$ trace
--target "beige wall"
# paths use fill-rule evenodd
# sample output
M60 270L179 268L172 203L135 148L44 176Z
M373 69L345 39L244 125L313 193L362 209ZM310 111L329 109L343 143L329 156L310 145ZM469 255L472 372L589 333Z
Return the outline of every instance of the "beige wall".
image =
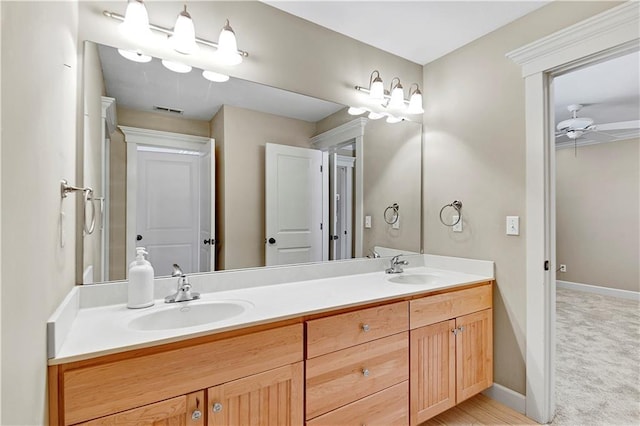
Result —
M264 240L265 236L265 199L264 195L265 181L265 144L270 143L310 148L309 138L315 134L315 123L224 105L224 148L222 161L225 165L224 175L224 200L221 207L224 211L224 240L220 239L224 270L260 266L264 266L265 256Z
M102 157L103 139L102 96L105 95L104 81L97 46L92 43L84 43L83 73L83 107L84 119L83 134L84 143L79 146L78 157L83 159L81 173L79 169L78 178L83 182L83 186L91 187L94 191L94 197L103 197L102 188L102 166L104 161ZM101 276L102 257L100 224L96 223L93 234L85 234L82 240L78 239L76 248L81 254L77 257L83 259L82 263L78 262L76 266L76 277L81 278L85 269L89 266L93 266L93 281L102 281ZM80 218L84 212L83 204L78 213ZM77 231L79 235L84 235L82 226ZM98 201L93 205L99 210ZM95 220L101 220L98 212Z
M109 280L122 280L126 278L127 265L126 258L126 192L127 170L126 164L127 156L127 149L123 134L119 131L115 131L110 135L109 182L109 193L110 197L108 206L109 210L109 263L108 267L109 273Z
M556 200L557 264L567 264L567 273L557 272L557 279L566 281L640 292L640 139L621 141L578 147L576 156L573 149L556 150Z
M0 425L37 425L46 423L47 372L46 353L46 320L75 283L75 194L60 202L60 180L64 178L76 184L76 125L78 117L77 86L80 75L77 45L77 5L72 2L0 2L1 13L2 97L2 186L0 192L2 200L2 278L2 367L2 415ZM64 213L65 247L60 246L60 212Z
M205 137L209 137L209 122L204 120L189 119L182 116L176 116L169 113L143 111L117 106L117 111L118 125L142 128L152 130L163 131Z
M363 183L364 196L363 207L364 215L372 215L372 228L363 230L363 249L365 254L375 246L380 246L416 252L420 252L420 220L421 133L422 127L419 123L405 122L389 124L382 120L369 120L366 126L363 147L364 170ZM384 210L395 203L399 204L399 229L395 229L384 221Z
M425 227L424 246L427 253L494 260L496 265L497 286L494 297L495 360L494 379L498 383L520 393L525 394L525 312L526 302L525 279L525 139L524 84L519 67L504 56L507 52L617 5L613 2L554 2L447 55L425 66L423 75L425 107L424 126L425 150L424 161ZM438 218L439 208L459 198L463 203L463 233L456 233L441 224ZM505 236L505 218L508 214L521 216L521 236Z

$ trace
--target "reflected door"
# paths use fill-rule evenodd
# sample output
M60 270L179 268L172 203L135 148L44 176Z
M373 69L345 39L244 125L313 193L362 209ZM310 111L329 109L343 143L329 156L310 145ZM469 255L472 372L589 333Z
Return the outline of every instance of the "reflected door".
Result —
M285 264L313 262L323 260L322 227L322 151L267 143L266 148L266 179L265 197L266 237L265 262L267 266Z
M169 152L151 152L140 149L137 154L138 165L136 227L137 239L136 246L142 246L146 248L156 276L161 275L171 275L173 263L179 264L184 273L199 272L200 232L199 228L200 204L199 200L200 190L200 171L201 161L198 155Z

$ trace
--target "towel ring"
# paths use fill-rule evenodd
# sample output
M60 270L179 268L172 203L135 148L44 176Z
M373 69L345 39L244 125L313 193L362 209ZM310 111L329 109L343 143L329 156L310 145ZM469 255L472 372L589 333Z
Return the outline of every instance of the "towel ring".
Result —
M92 234L95 229L96 217L96 210L93 198L92 199L93 194L93 190L91 188L87 188L83 191L84 195L84 230L86 234ZM90 219L88 225L87 216L87 205L91 205L91 212Z
M458 200L454 200L452 203L444 205L441 209L439 215L440 220L443 225L450 227L452 227L458 224L462 219L462 211L461 213L462 206L462 202ZM457 211L458 215L458 216L457 220L453 223L449 224L444 221L443 217L443 213L444 211L447 207L451 207Z
M398 221L399 217L399 206L396 202L392 205L387 207L384 212L384 219L386 223L392 225L396 223Z

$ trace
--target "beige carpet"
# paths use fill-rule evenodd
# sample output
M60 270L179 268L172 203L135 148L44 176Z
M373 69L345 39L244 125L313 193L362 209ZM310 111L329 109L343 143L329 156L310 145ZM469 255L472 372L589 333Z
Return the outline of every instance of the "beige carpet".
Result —
M558 425L640 425L640 307L639 302L572 290L557 289L557 320L556 397L557 405L556 416L551 424Z

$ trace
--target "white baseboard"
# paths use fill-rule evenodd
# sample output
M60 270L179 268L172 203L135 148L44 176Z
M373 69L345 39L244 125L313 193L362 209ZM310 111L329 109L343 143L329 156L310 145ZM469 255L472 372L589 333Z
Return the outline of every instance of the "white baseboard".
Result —
M522 414L525 414L526 404L526 400L525 396L501 385L494 383L493 386L482 392L485 395L510 408Z
M640 292L616 289L605 287L572 282L556 280L556 286L560 288L568 289L599 294L602 295L640 301Z

